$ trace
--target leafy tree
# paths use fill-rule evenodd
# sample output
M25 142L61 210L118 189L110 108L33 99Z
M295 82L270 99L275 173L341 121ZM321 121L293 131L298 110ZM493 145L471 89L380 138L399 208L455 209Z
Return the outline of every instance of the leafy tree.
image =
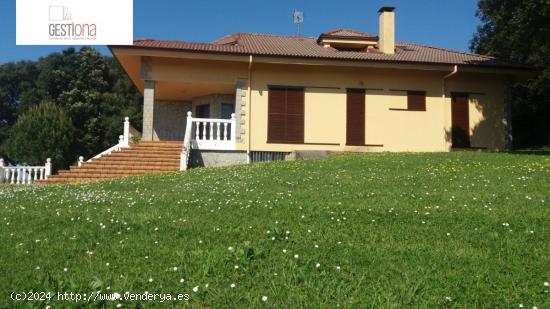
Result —
M11 131L6 147L7 152L10 158L18 162L25 163L32 165L43 165L47 158L50 157L55 167L63 167L75 159L71 155L71 145L73 141L74 133L74 127L71 120L66 114L64 110L50 102L44 102L40 104L32 107L26 112L18 118Z
M539 70L537 76L527 81L515 84L511 90L513 109L513 116L512 121L515 146L532 146L550 143L550 0L479 0L477 15L480 19L481 23L471 43L471 49L478 53L486 54L512 61L530 64Z
M9 134L9 130L17 118L17 109L20 104L21 100L27 100L30 102L38 102L32 94L35 87L34 79L38 73L33 62L27 61L23 61L15 63L9 63L0 67L0 145L6 140ZM2 156L2 150L0 147L0 156Z
M118 141L118 137L122 132L122 121L125 116L129 116L133 125L140 130L142 101L141 96L116 60L111 57L104 56L95 50L88 47L84 47L79 50L69 48L60 53L53 53L36 61L25 61L0 65L0 157L6 157L6 140L10 134L10 129L18 117L43 101L48 101L63 109L65 113L73 122L74 130L70 148L71 158L80 155L90 157L111 146ZM24 144L18 146L25 148Z

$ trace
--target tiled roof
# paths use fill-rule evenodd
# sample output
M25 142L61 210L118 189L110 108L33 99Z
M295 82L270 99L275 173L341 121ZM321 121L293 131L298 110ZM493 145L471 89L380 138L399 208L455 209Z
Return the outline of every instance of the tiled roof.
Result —
M322 33L319 38L327 38L334 37L341 38L360 39L377 40L378 36L370 33L358 31L352 29L348 29L338 28L339 29L335 29Z
M339 60L387 62L429 64L468 65L490 67L529 68L524 65L500 60L492 57L411 43L403 42L396 42L396 51L393 55L375 52L340 51L331 47L319 46L315 38L296 36L270 35L251 33L234 33L210 43L201 43L145 39L139 39L134 41L133 47L140 48L168 49L185 51L242 55L271 56ZM335 33L354 35L359 33L365 36L369 34L347 29L337 29Z

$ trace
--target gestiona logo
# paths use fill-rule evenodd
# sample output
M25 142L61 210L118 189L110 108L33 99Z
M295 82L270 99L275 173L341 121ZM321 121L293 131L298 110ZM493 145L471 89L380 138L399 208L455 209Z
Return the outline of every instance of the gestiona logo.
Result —
M75 22L69 8L65 6L49 6L49 35L50 39L57 39L61 40L72 39L78 39L95 40L97 33L97 24L90 22Z

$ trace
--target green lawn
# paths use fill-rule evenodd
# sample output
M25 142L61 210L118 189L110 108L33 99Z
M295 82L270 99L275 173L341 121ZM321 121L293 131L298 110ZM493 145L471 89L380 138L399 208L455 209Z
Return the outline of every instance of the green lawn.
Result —
M51 186L0 186L0 307L45 307L48 302L17 302L10 299L10 292L39 291L86 293L139 293L188 293L190 301L142 302L144 307L266 307L270 308L331 307L401 307L512 308L550 307L550 289L545 282L550 282L550 155L504 154L463 152L443 154L376 154L334 157L324 160L268 163L225 168L191 170L187 172L77 185ZM124 300L99 302L78 302L82 306L135 307L140 302ZM57 293L49 303L74 307L74 302L57 302Z

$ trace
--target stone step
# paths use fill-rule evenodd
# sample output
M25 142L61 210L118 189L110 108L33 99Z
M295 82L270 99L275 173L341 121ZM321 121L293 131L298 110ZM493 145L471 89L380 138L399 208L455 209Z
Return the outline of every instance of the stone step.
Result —
M154 155L152 154L165 155L178 155L181 153L181 149L171 150L164 150L152 149L148 150L142 149L138 149L128 148L130 149L125 149L121 151L117 152L113 152L112 154L118 153L131 154L137 154L135 155L142 154L149 154Z
M177 171L179 168L179 163L165 163L161 162L161 164L156 163L150 164L136 164L136 162L126 162L124 161L120 162L117 161L113 162L95 162L85 163L80 167L74 165L70 166L70 170L91 169L100 169L123 170L132 169L147 170L170 171Z
M173 172L178 170L174 167L166 166L161 167L137 166L123 167L117 166L107 166L109 167L101 166L83 166L81 167L76 167L72 168L72 167L68 170L63 170L70 172L80 172L78 173L87 172L104 172L104 171L108 173L112 172L116 172L118 173L127 171L147 173L152 172Z
M177 144L143 144L139 143L141 144L134 144L130 145L130 149L134 148L149 149L153 148L166 149L172 150L173 149L180 149L183 147L183 143Z
M172 163L177 162L179 163L180 159L180 155L174 156L163 157L153 156L149 157L145 156L130 156L126 155L122 156L116 156L110 155L99 158L103 162L123 161L134 162L148 162L152 164L160 162L168 162ZM96 159L95 161L97 162L100 160Z
M67 177L77 177L100 178L115 177L134 176L143 175L155 173L161 173L166 171L150 171L128 170L124 171L102 170L80 171L68 171L64 170L59 172L59 174L54 176Z
M158 154L152 153L154 154L146 153L139 153L115 152L111 154L108 156L112 158L116 157L135 158L143 158L162 159L166 158L167 159L177 159L181 158L179 153L171 154Z
M53 175L44 181L37 181L34 183L62 183L91 181L103 179L116 178L179 171L180 159L182 145L182 141L147 141L134 144L128 148L124 148L119 151L101 157L90 162L84 162L81 167L75 166L70 166L69 170L60 170L57 175Z
M176 141L172 142L168 141L147 141L145 142L143 141L136 144L131 145L131 147L162 147L173 148L182 147L183 143L182 141Z

